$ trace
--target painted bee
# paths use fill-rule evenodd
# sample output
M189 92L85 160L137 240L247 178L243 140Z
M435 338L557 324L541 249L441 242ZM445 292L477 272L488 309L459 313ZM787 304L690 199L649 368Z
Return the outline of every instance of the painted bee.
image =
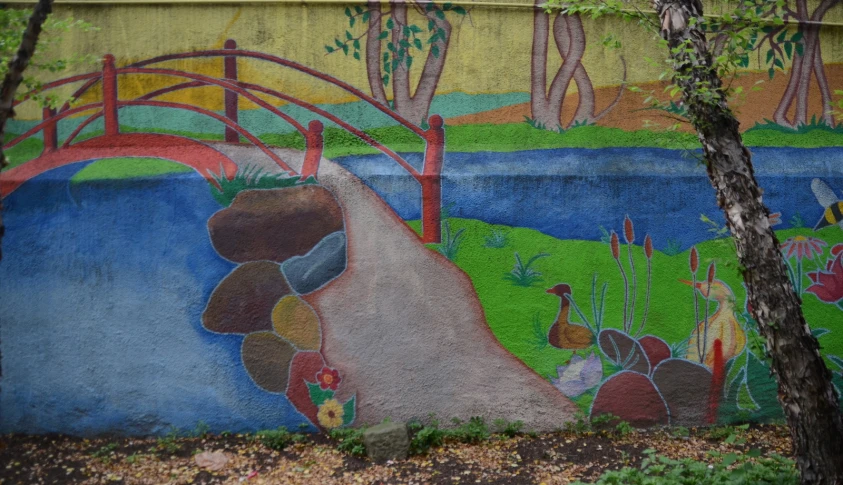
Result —
M825 208L823 215L814 228L815 231L831 225L836 224L843 229L843 202L826 183L816 177L812 181L811 188L819 204Z

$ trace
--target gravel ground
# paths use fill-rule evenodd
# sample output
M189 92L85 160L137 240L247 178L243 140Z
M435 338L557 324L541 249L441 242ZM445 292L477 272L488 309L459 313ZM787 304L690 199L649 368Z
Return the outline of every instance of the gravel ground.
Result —
M742 453L756 448L764 454L790 455L791 446L787 429L781 426L765 425L741 429L708 429L635 431L622 436L605 433L556 433L508 438L497 436L479 444L448 443L426 455L380 465L337 451L335 443L323 435L309 435L307 439L282 451L271 450L249 435L208 436L201 438L158 439L154 438L111 438L85 439L56 435L38 436L8 435L0 438L0 484L388 484L566 484L576 480L591 481L605 470L638 465L646 448L673 458L692 458L705 461L710 460L709 451ZM211 471L197 465L195 455L207 451L224 452L229 460L220 471Z

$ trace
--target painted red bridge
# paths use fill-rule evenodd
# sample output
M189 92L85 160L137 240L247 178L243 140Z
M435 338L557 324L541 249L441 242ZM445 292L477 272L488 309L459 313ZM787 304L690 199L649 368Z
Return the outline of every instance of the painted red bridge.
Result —
M430 116L428 129L424 129L410 122L362 91L336 78L290 60L264 53L238 49L230 38L223 49L173 54L153 58L117 68L113 55L104 55L102 71L77 75L42 85L40 92L82 82L72 96L75 100L100 84L101 101L73 107L68 103L58 109L43 108L43 121L4 145L7 150L42 131L44 148L38 157L0 173L0 196L6 197L26 181L52 169L77 162L116 157L163 158L191 167L214 185L218 177L233 178L239 167L233 160L200 139L161 133L122 133L119 122L119 109L131 106L147 106L190 111L217 120L224 125L226 143L239 144L244 139L259 149L289 175L303 178L316 177L324 147L323 124L318 118L326 119L383 153L407 171L421 185L422 239L425 243L440 242L441 180L445 142L443 119L438 115ZM377 109L425 141L424 163L421 171L417 170L400 155L364 132L324 109L274 89L238 80L237 63L239 58L260 60L297 71L342 89ZM279 117L294 128L304 138L305 156L301 172L297 173L265 143L238 122L238 102L241 97ZM162 95L182 90L215 85L223 90L225 115L190 104L158 100ZM119 99L118 77L131 75L151 75L177 78L183 82L148 92L134 99ZM223 58L222 78L155 66L165 62L189 58ZM266 96L303 108L315 116L306 126L265 99ZM59 143L58 121L91 112L68 137ZM86 127L101 117L104 123L104 132L81 141L76 139ZM34 92L15 104L27 101Z

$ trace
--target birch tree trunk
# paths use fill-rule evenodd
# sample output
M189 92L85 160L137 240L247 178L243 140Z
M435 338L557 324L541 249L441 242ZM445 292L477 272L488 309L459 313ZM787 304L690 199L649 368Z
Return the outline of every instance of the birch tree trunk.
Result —
M2 147L4 143L6 122L14 116L13 106L16 92L23 80L23 73L29 64L31 59L34 54L43 24L48 16L52 11L52 0L39 0L30 17L20 45L16 54L10 61L7 72L0 87L0 171L8 165ZM0 199L0 244L5 232L2 216L2 199ZM2 260L2 247L0 247L0 260Z
M755 179L750 153L743 144L735 116L728 107L721 81L718 77L702 30L702 5L700 0L654 0L654 6L660 18L662 36L667 40L675 74L674 81L682 90L683 100L703 148L707 172L734 239L750 302L771 359L773 372L778 382L779 397L790 428L797 462L804 484L843 484L843 422L836 393L831 382L831 375L819 353L819 346L805 321L798 298L789 279L776 237L768 220L769 211L762 201L762 192Z

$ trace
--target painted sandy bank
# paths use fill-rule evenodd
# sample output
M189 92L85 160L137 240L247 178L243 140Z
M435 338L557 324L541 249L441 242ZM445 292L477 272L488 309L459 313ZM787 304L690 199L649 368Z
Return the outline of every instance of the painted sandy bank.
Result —
M206 424L215 432L283 427L320 430L377 423L383 420L503 418L536 430L552 430L577 417L611 413L637 426L692 425L781 418L774 385L728 237L689 132L660 129L642 114L640 101L621 84L655 85L657 75L630 62L646 44L633 38L624 52L607 54L598 41L607 25L542 13L531 4L507 10L454 4L334 5L118 5L112 8L59 3L58 14L83 16L102 28L97 32L70 34L65 49L93 54L101 61L55 77L48 87L77 97L77 104L41 111L30 101L21 104L6 144L13 165L0 174L7 229L0 268L0 432L154 434ZM843 387L843 131L829 103L841 83L839 49L807 50L805 27L796 18L765 65L753 54L741 83L753 83L781 63L760 94L751 91L738 107L764 196L804 311L839 388ZM137 18L153 21L169 47L143 36L128 44L120 29L134 31ZM819 57L809 91L794 73ZM840 29L822 29L821 45L836 41ZM842 14L837 6L826 13L832 21ZM506 48L485 48L491 38Z

